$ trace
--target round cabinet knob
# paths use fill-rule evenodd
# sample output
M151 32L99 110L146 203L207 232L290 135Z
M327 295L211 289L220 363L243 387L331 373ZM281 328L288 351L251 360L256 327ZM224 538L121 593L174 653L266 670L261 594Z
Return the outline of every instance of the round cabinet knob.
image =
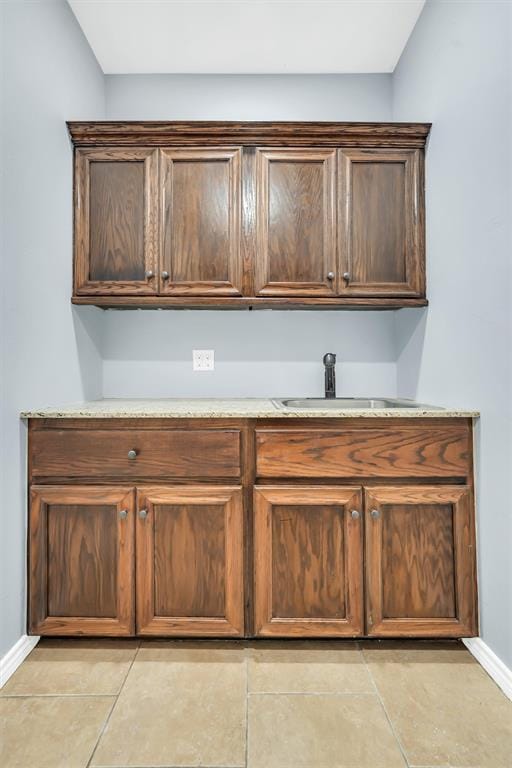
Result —
M138 514L140 519L146 519L147 515L147 509L141 509Z
M326 276L328 281L333 281L335 277L335 273L331 271L329 271Z
M349 282L350 278L350 273L348 272L344 272L343 275L343 279L348 282Z
M375 509L372 509L370 514L373 519L377 519L380 517L380 513L379 510Z
M357 510L353 510L352 509L351 514L352 519L356 520L359 519L360 515L359 511Z
M161 274L162 279L164 280L168 280L169 278L169 272L165 271L162 271Z
M135 460L137 456L137 451L133 449L129 450L127 455L129 460Z
M151 270L147 270L145 273L145 275L146 279L150 279L154 277L154 272Z
M128 512L125 508L124 510L120 510L119 515L120 518L122 519L126 519L128 514Z

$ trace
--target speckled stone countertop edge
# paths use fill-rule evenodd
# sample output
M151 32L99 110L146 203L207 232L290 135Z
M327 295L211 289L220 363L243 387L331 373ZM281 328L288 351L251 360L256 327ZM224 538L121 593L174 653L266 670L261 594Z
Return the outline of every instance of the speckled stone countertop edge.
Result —
M260 398L256 399L187 399L165 400L154 399L136 400L101 400L23 411L19 417L23 419L78 419L103 418L107 419L194 418L200 419L217 418L285 419L294 418L476 418L480 415L478 411L447 408L443 409L426 406L422 408L394 408L370 409L340 408L318 409L282 408L274 404L271 399Z

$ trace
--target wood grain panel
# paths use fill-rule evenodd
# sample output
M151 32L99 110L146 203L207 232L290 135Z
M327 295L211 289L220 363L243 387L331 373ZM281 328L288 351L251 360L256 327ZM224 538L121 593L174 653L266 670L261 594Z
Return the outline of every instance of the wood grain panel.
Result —
M257 475L261 477L335 477L339 478L372 477L466 477L470 466L470 438L467 424L452 424L444 426L424 426L406 425L402 427L327 429L260 429L256 429Z
M345 619L345 591L344 536L343 515L339 507L324 505L300 505L292 506L284 504L273 509L272 521L272 616L276 618Z
M256 157L257 177L257 230L258 256L256 264L256 295L291 295L302 296L335 294L336 255L334 190L335 174L335 151L309 149L305 150L259 150ZM327 277L328 273L333 273L333 280Z
M243 508L241 487L228 486L189 485L140 488L137 495L138 514L136 533L137 565L137 633L143 635L214 636L242 636L244 629L244 605Z
M163 181L163 239L162 266L169 274L169 279L160 281L160 290L162 294L183 295L240 295L242 274L240 247L240 173L241 153L240 149L196 150L162 150L161 173Z
M48 613L53 616L64 616L115 617L117 610L117 531L118 523L116 506L96 504L47 504L48 563Z
M90 256L89 277L91 281L144 281L145 264L144 253L144 160L136 162L90 162L89 167L89 186L90 204L89 227Z
M424 257L424 230L422 213L424 187L422 158L419 150L343 150L338 154L340 245L341 274L349 277L340 280L339 289L342 295L366 295L425 296Z
M323 208L314 203L323 199L323 167L320 163L271 162L269 166L268 237L269 282L323 282L325 277L323 273L323 258L316 260L311 256L318 250L323 251Z
M385 578L383 585L383 618L454 618L456 606L454 572L455 546L451 505L441 504L431 505L418 503L413 505L382 505L382 567Z
M164 430L135 429L75 430L56 430L34 431L30 444L32 471L33 477L103 478L112 477L122 479L188 477L238 477L240 473L240 430ZM136 458L131 460L127 454L133 449L136 453Z
M475 536L471 489L467 486L391 486L365 489L367 633L372 636L466 637L477 633L475 562Z
M158 235L158 150L110 149L76 150L75 158L74 294L83 296L112 295L127 295L148 296L157 292L158 283L156 271L159 258Z
M29 630L31 634L54 635L130 635L134 633L134 494L132 489L124 487L72 486L32 486L30 494L29 533Z
M356 487L259 486L254 489L255 615L256 634L263 636L355 636L363 632L362 607L362 556L361 491Z
M386 283L406 283L405 163L389 163L354 163L352 170L352 258L349 270L351 284Z
M157 616L179 616L224 618L225 612L225 512L222 505L158 504L153 505L154 518L155 566L155 611Z

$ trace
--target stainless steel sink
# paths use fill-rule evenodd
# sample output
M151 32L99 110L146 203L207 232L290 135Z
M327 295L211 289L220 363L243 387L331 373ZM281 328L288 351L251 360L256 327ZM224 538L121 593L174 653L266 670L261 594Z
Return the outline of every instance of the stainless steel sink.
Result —
M274 399L273 402L276 407L286 409L315 409L319 410L338 409L426 409L443 410L436 406L427 406L411 400L403 399L373 398L345 398L306 398Z

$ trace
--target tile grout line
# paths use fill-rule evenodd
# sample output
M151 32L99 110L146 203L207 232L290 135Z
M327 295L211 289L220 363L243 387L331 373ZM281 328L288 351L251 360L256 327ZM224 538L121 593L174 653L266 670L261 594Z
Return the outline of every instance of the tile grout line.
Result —
M375 680L366 659L363 646L361 648L361 653L364 665L374 688L377 697L390 727L392 733L399 748L405 763L405 768L411 768L410 764L403 746L400 739L397 734L393 723L385 705Z
M119 699L120 694L123 690L131 670L140 650L141 644L140 641L132 660L122 684L117 694L114 699L114 701L99 735L94 745L89 759L86 764L85 768L90 768L93 759L98 746L105 732L111 717L113 711Z
M247 654L250 649L246 647L244 651L246 670L246 685L245 708L245 768L248 768L248 757L249 735L249 711L248 713L249 705L249 660Z
M248 697L257 696L313 696L336 697L365 696L374 697L376 696L375 691L294 691L263 691L249 692Z
M78 692L76 693L69 693L27 694L12 694L0 695L0 701L4 699L24 699L28 698L33 699L70 698L116 698L118 694L112 693L107 694L107 693L98 694L94 693L82 693Z

